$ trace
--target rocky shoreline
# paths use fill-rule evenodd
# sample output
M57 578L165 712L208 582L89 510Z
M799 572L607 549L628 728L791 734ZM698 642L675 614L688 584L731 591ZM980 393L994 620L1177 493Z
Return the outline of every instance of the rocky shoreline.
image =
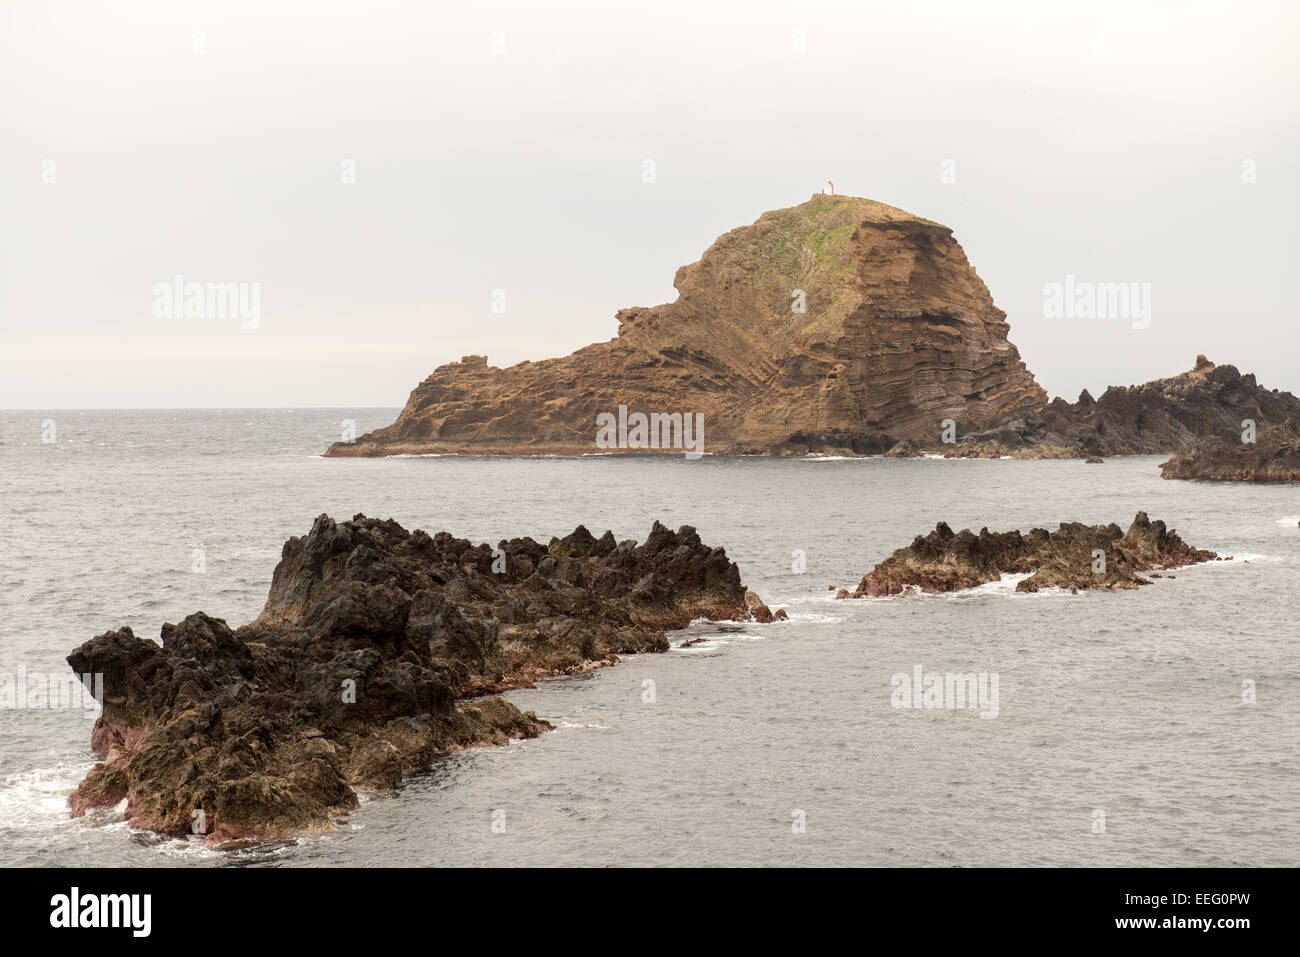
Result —
M322 514L307 535L286 542L263 610L255 621L236 629L200 611L161 629L161 645L135 636L129 627L107 632L81 645L67 658L76 673L104 675L103 711L92 731L91 748L104 756L67 801L73 817L127 800L125 817L130 825L175 836L198 834L216 848L328 829L358 804L358 793L390 790L446 752L540 735L551 725L493 695L549 675L572 674L618 662L620 654L668 651L667 633L698 619L771 621L781 619L742 585L739 570L722 548L705 545L689 525L674 532L656 522L643 544L590 535L584 526L545 545L526 537L478 547L442 531L434 535L359 515L341 524Z
M1283 424L1266 430L1254 437L1255 441L1243 441L1240 435L1230 439L1220 438L1199 443L1190 450L1179 453L1160 466L1162 478L1257 482L1300 482L1300 429L1294 419Z
M1197 355L1192 369L1177 375L1129 387L1110 387L1096 400L1085 390L1072 405L1057 397L1040 411L1010 419L990 429L957 433L951 443L905 441L885 454L898 457L928 453L953 458L1066 458L1099 459L1104 456L1171 454L1191 448L1199 442L1238 439L1245 419L1265 430L1300 415L1300 399L1289 393L1260 386L1252 374L1243 374L1233 365L1217 365L1202 355Z
M976 534L967 529L954 533L946 523L939 523L929 535L916 537L910 546L898 549L866 575L853 592L841 588L835 598L899 595L909 589L935 593L964 590L998 580L1004 574L1028 575L1016 584L1016 591L1033 592L1048 588L1079 589L1133 589L1151 582L1141 574L1219 559L1216 553L1191 547L1160 521L1151 521L1145 512L1139 512L1126 532L1115 524L1091 526L1065 522L1053 533L1037 527L1024 535L1018 531L991 533L986 527Z

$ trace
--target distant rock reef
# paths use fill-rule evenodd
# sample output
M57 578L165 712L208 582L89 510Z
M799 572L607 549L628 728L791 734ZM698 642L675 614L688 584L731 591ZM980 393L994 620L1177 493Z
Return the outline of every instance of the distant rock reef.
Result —
M943 522L926 536L917 536L910 546L898 549L866 575L853 592L841 588L836 598L898 595L909 590L938 593L964 590L999 580L1005 573L1026 575L1015 585L1018 592L1035 592L1045 588L1080 589L1132 589L1151 582L1141 574L1218 559L1216 553L1191 547L1161 521L1151 521L1145 512L1139 512L1126 532L1116 524L1091 526L1067 522L1051 533L1038 527L1025 534L1018 531L996 533L984 528L977 535L968 529L955 533Z

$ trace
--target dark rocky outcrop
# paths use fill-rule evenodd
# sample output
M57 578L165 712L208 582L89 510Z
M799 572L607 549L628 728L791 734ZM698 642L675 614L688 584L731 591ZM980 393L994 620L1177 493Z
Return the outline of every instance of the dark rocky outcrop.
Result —
M1190 450L1179 453L1160 466L1163 479L1200 479L1226 481L1276 482L1300 482L1300 429L1294 419L1283 424L1256 433L1254 442L1243 441L1241 434L1230 438L1215 438L1200 442Z
M854 591L840 590L838 598L895 595L911 587L926 592L952 592L998 580L1002 574L1030 574L1016 585L1018 591L1031 592L1046 588L1092 589L1099 588L1135 588L1148 582L1139 573L1154 569L1173 568L1218 558L1215 553L1190 547L1160 521L1152 521L1141 511L1125 533L1118 525L1092 526L1067 522L1052 533L1038 527L1025 534L1018 531L991 533L986 527L976 534L967 529L955 533L943 522L931 533L896 551L865 576ZM1098 549L1104 556L1104 563L1098 560Z
M1251 374L1243 375L1232 365L1216 365L1200 354L1191 370L1178 375L1135 386L1109 388L1096 400L1085 390L1073 405L1057 397L1041 411L1008 419L991 429L968 431L959 428L956 443L945 445L936 441L901 446L886 454L903 455L929 451L951 457L1085 458L1117 455L1174 453L1206 440L1239 441L1245 419L1254 421L1261 430L1300 416L1300 399L1290 393L1262 388Z
M478 547L444 532L433 535L362 516L341 524L322 514L307 535L285 543L265 607L256 621L236 629L201 612L161 628L161 645L135 636L129 627L107 632L81 645L67 659L78 674L103 674L103 711L92 732L92 749L105 755L68 800L73 816L126 799L129 823L168 834L203 833L210 844L279 837L325 828L358 803L357 792L390 789L446 751L537 735L550 726L499 697L481 696L531 684L538 676L574 673L616 662L620 654L668 650L666 632L698 619L779 619L743 583L723 548L706 546L690 526L674 532L656 522L644 543L592 536L584 527L544 545L526 537Z

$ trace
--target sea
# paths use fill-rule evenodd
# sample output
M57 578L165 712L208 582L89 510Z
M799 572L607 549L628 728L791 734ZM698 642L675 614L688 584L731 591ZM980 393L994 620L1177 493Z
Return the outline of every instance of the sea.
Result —
M94 707L0 707L0 866L196 867L454 865L1296 866L1300 855L1300 486L1161 480L1156 456L1083 461L585 456L519 458L435 456L327 460L320 453L353 423L358 433L392 422L396 408L0 412L0 675L69 675L66 655L87 638L126 625L154 639L162 625L201 610L239 626L259 614L284 540L307 533L322 512L341 520L362 513L488 543L526 534L544 542L579 525L643 540L654 521L691 526L738 563L745 583L790 618L773 624L699 622L672 636L673 649L506 695L556 726L538 739L446 755L392 793L367 797L336 831L229 852L129 829L119 807L71 820L65 799L97 759L89 747ZM962 593L835 601L885 556L944 521L957 530L1054 528L1063 521L1128 525L1138 510L1231 559L1180 569L1136 591L1017 594L1013 577ZM913 676L977 675L987 696L927 701L905 689Z

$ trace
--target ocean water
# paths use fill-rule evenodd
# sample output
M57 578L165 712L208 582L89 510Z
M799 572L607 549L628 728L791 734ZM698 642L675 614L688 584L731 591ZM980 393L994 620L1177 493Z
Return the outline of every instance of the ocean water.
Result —
M397 410L0 412L0 672L68 673L63 657L83 640L122 624L155 638L161 624L200 609L240 625L259 613L284 539L308 531L316 514L391 516L406 525L490 542L527 533L543 541L579 524L642 539L654 520L696 526L707 543L724 545L750 587L791 616L778 624L697 624L679 637L708 640L507 696L558 726L539 739L447 756L394 793L367 800L339 831L235 853L129 831L117 809L70 821L63 802L95 760L88 746L92 723L75 709L0 710L0 865L178 866L469 865L1294 865L1300 862L1300 487L1161 481L1155 457L1082 462L846 459L416 458L329 461L318 456L351 417L360 432L390 422ZM828 587L851 586L886 554L945 519L955 528L1025 529L1068 521L1128 523L1139 509L1165 521L1191 542L1234 559L1180 570L1136 592L1017 595L1010 580L962 594L834 602ZM998 715L990 720L975 710L893 708L891 677L924 670L997 675Z

